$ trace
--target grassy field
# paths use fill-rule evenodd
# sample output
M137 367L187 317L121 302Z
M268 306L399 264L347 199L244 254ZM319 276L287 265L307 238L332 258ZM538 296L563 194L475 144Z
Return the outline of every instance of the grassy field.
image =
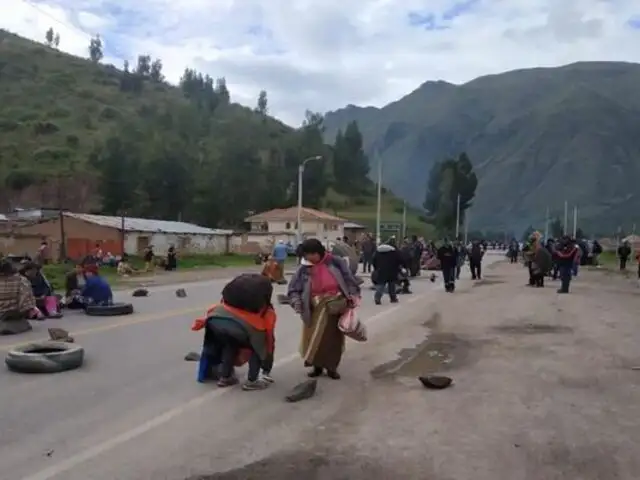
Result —
M377 198L375 192L369 192L367 196L350 199L330 191L327 195L325 202L325 210L330 213L366 227L371 232L375 232L376 228L377 204ZM389 192L385 191L382 196L381 203L381 223L402 223L403 217L403 201ZM431 239L435 232L432 226L426 223L421 210L407 207L406 217L407 223L407 235L421 235ZM381 231L383 237L400 233L392 230Z
M226 255L188 255L179 257L178 262L178 270L191 270L216 268L239 267L255 265L253 256L249 255L241 255L230 254ZM43 267L43 272L58 293L63 293L65 286L65 275L74 268L74 264L51 264ZM117 275L115 267L103 266L100 269L101 274L113 285L117 285L122 279ZM140 270L144 269L144 261L139 257L130 257L131 263L135 269ZM153 273L145 273L141 278L149 278Z

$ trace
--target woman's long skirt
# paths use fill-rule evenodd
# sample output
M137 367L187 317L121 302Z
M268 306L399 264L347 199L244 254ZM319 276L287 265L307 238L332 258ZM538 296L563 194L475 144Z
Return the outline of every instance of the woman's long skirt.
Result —
M327 304L332 301L336 301L338 297L333 296L319 299L314 299L313 303L311 326L303 325L300 349L300 353L306 365L326 369L330 371L336 371L340 363L345 344L345 337L338 327L339 315L331 315L327 308Z

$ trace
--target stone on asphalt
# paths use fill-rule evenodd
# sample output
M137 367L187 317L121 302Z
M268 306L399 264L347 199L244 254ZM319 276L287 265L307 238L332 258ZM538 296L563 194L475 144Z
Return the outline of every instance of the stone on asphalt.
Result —
M195 352L190 352L188 353L187 353L184 359L186 361L194 361L192 362L199 361L201 357L201 356L199 353Z
M297 385L292 389L290 394L285 397L285 400L290 403L293 403L310 398L315 395L317 388L317 379L311 379L303 382Z

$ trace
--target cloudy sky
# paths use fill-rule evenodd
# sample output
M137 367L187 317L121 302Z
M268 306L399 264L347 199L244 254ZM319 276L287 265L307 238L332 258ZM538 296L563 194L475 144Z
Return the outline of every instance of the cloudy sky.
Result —
M253 106L260 90L267 89L271 113L290 124L299 125L306 109L323 112L350 104L381 106L411 91L425 81L441 79L459 84L481 75L523 67L552 66L583 60L620 60L640 62L640 0L22 0L2 0L0 27L41 42L49 26L60 33L62 50L86 57L90 35L100 33L105 44L105 61L118 66L144 52L162 59L168 79L175 82L187 65L216 77L225 75L234 101Z

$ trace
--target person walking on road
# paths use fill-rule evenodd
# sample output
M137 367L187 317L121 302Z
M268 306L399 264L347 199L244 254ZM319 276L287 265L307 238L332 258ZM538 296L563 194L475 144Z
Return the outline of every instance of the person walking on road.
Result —
M272 254L272 258L276 263L277 267L276 280L278 281L284 278L284 267L289 251L289 247L285 244L283 240L279 240L273 249Z
M509 245L508 252L508 256L511 264L517 263L520 250L520 246L518 242L514 239L513 238Z
M395 238L391 237L387 243L383 243L377 248L372 261L374 269L372 278L375 288L374 300L376 305L380 305L385 288L387 288L391 304L398 302L396 286L400 272L405 265L401 252L397 250L395 243Z
M440 262L445 286L445 291L451 293L455 292L456 267L457 269L458 255L457 250L447 237L446 239L445 237L443 245L438 248L437 252L437 256Z
M458 241L456 247L458 255L457 259L456 276L456 280L459 280L462 268L463 267L468 254L467 247L460 241Z
M300 352L306 366L313 369L308 373L308 377L318 377L326 370L328 376L333 379L340 379L338 369L344 349L345 336L338 327L338 322L341 315L357 304L360 296L360 288L354 276L344 260L329 253L318 239L307 239L302 244L304 260L290 281L287 293L290 305L301 318L303 322Z
M362 244L363 268L362 273L371 273L372 269L372 260L376 250L376 244L371 235L367 234L367 236L363 239Z
M622 271L626 270L626 266L629 259L631 255L631 249L630 245L628 241L624 241L622 245L619 246L617 250L617 254L619 261L619 269Z
M482 260L484 255L484 251L479 241L473 241L469 253L469 265L473 281L474 280L480 280L482 271Z
M573 274L573 270L578 254L578 248L570 238L565 236L561 241L555 251L555 260L558 266L559 274L561 283L561 287L557 292L561 294L565 294L569 293L570 284Z

